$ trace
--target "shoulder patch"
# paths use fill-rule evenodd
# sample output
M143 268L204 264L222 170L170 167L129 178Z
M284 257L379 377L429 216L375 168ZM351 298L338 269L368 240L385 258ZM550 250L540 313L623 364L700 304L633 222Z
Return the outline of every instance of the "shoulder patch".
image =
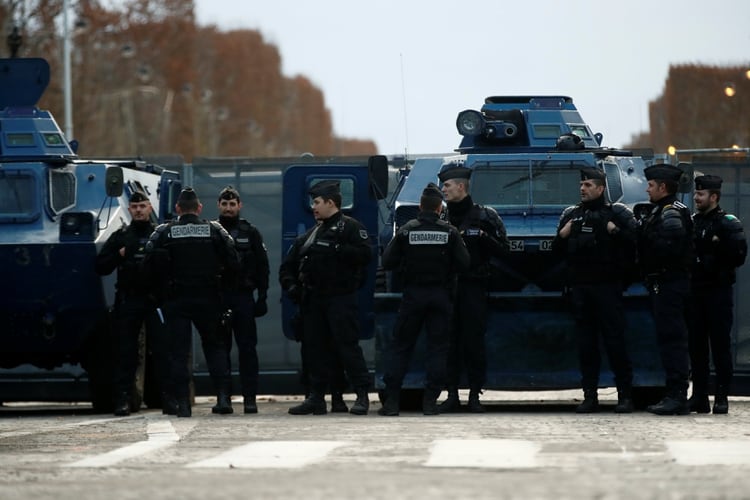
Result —
M360 238L364 240L368 239L369 236L366 229L360 229L359 232Z
M732 214L725 214L725 218L731 221L736 221L738 220L737 217Z

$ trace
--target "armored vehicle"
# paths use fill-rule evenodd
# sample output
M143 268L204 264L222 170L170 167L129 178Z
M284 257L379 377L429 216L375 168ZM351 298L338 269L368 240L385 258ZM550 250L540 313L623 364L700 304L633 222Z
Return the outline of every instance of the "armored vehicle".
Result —
M626 204L637 213L648 208L644 168L656 161L650 152L640 153L602 147L603 134L594 133L579 113L570 96L488 96L480 110L466 110L458 114L456 126L462 139L454 154L407 159L389 198L381 203L380 228L370 228L380 236L375 244L381 252L398 228L417 215L420 195L427 182L439 183L438 172L448 164L459 164L472 170L470 192L474 202L494 208L503 219L511 242L510 256L493 263L490 283L488 328L486 335L488 362L487 389L512 390L580 388L580 376L575 342L576 325L566 297L563 264L550 250L562 210L579 202L580 168L596 168L607 174L607 200ZM625 293L628 326L627 341L634 364L634 398L639 406L657 398L664 380L645 288L636 282ZM380 272L374 281L378 286L369 291L374 299L372 314L363 331L363 338L375 337L375 387L382 389L382 351L390 339L401 297L398 276ZM378 181L387 178L388 158L375 156L366 167L360 165L360 180L370 185L358 199L356 181L347 206L362 207L375 194L387 192ZM424 346L419 344L403 386L402 401L411 393L418 402L424 378ZM284 213L285 239L308 223L302 210L295 215ZM285 174L308 184L319 177L310 166L292 166ZM680 192L687 201L692 182L692 172L686 167ZM354 168L337 173L326 171L327 176L355 179ZM601 386L615 385L607 368L602 370ZM302 197L305 189L285 191L285 196ZM284 205L305 205L299 201L285 201Z
M19 400L92 401L95 409L106 411L112 406L109 312L114 299L114 276L100 277L94 273L94 258L105 240L130 219L127 207L130 193L141 190L151 200L156 218L161 221L168 217L180 188L179 175L139 161L110 162L80 159L76 153L76 144L68 141L50 113L35 106L50 81L49 63L42 59L0 59L0 244L0 267L3 277L0 295L0 402ZM148 369L144 380L148 386Z

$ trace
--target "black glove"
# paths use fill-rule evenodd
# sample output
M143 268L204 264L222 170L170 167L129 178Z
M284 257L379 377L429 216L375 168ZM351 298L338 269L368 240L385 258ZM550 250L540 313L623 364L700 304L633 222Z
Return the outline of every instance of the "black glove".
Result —
M259 294L258 298L255 302L254 307L254 317L261 317L265 315L268 311L267 303L265 294Z

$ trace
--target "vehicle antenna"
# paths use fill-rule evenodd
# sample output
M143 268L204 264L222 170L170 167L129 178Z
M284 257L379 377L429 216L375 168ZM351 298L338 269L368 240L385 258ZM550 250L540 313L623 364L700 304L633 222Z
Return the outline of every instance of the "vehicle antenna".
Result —
M404 126L405 141L404 152L405 157L408 157L408 132L407 109L406 101L405 84L405 80L403 58L403 54L400 54L401 77L402 95L402 99Z

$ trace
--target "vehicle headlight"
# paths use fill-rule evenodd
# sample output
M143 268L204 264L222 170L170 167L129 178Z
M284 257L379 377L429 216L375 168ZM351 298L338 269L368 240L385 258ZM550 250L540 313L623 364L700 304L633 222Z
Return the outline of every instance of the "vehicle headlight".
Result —
M486 123L481 113L474 110L466 110L459 113L458 115L456 124L459 134L466 136L476 136L481 135L484 131L485 125Z

